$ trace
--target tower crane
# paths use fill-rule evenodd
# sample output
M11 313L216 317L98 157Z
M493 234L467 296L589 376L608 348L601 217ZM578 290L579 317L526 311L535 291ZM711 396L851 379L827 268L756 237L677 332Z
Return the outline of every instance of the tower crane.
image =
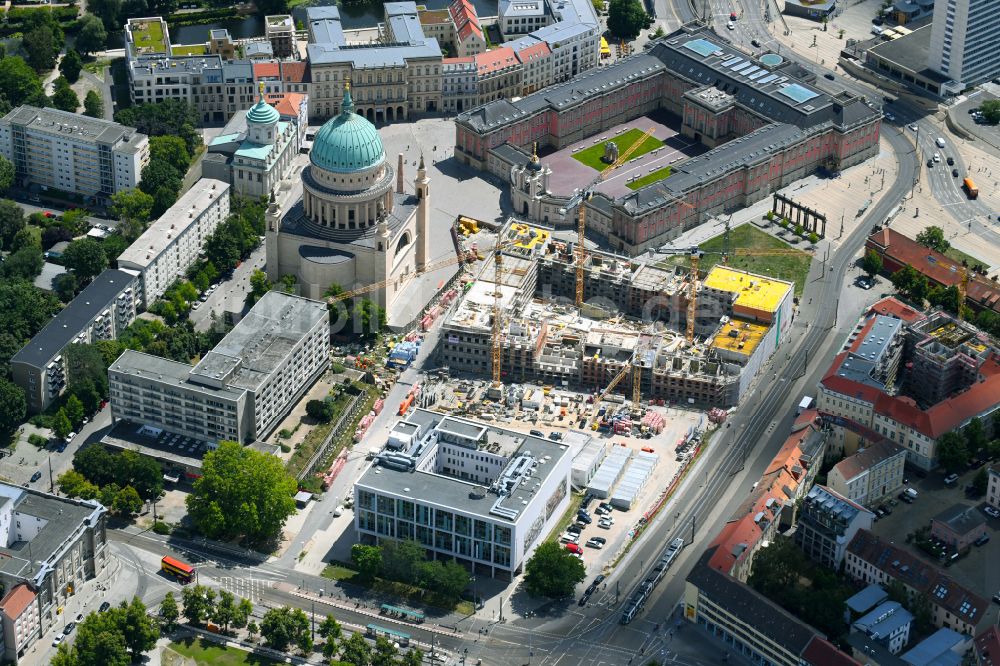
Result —
M585 207L584 203L592 197L592 188L605 179L610 172L624 164L635 151L655 132L655 128L651 127L611 164L601 170L597 177L566 203L563 213L574 206L578 206L578 233L576 251L576 286L575 303L578 308L582 305L584 288L584 263L586 256L584 241L585 235Z
M492 372L492 387L499 390L501 380L501 364L502 348L500 340L501 330L501 300L502 248L499 241L494 249L495 272L494 277L494 296L492 330L491 350L492 362L491 368Z

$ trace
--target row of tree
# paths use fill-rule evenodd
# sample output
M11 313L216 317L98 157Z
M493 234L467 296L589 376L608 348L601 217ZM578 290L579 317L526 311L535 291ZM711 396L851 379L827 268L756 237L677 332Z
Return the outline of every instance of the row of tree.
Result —
M352 546L351 557L361 576L371 581L378 577L421 587L431 592L442 601L456 602L471 580L468 571L455 561L442 562L438 560L427 561L425 547L415 540L394 541L386 539L376 546L357 544Z
M130 603L122 602L120 606L112 608L105 612L92 612L79 624L73 644L62 643L51 662L52 666L126 666L140 661L144 653L154 648L160 633L155 622L148 614L145 605L136 597Z
M973 457L988 458L1000 458L1000 439L989 439L985 425L981 419L976 416L963 429L942 434L937 441L937 451L938 463L948 471L957 472L965 469ZM993 415L991 424L995 436L1000 433L1000 411Z

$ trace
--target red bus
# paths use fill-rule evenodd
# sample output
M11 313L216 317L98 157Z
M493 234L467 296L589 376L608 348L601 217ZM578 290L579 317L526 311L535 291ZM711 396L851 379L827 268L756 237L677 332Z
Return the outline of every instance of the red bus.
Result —
M161 561L161 570L175 577L184 583L188 583L194 580L195 574L195 569L190 565L168 556L164 556Z

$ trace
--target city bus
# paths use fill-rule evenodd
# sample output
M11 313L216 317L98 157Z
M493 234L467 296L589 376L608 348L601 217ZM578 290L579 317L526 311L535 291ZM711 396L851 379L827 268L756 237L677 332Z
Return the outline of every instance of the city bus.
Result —
M401 647L405 647L409 645L410 637L408 634L377 625L369 623L366 627L366 633L368 637L373 639L381 636L397 644Z
M195 576L195 569L190 565L168 556L164 556L161 561L161 571L173 576L184 583L189 583L193 581Z

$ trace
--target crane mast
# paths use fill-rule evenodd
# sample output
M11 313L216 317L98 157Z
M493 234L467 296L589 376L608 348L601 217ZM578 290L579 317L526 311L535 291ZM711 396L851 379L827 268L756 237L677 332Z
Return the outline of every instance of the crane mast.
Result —
M495 268L494 283L494 298L492 332L492 382L494 388L498 388L500 384L502 347L500 342L501 328L501 292L502 252L499 241L494 251Z

